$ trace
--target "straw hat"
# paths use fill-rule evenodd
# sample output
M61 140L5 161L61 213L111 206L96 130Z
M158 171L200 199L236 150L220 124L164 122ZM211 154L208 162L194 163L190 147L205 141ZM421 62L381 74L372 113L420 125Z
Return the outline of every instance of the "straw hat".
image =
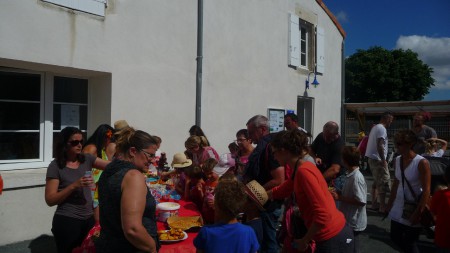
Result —
M124 128L129 126L129 125L126 120L119 120L115 122L114 125L114 129L116 130L120 130Z
M219 159L218 164L213 168L213 172L217 174L219 177L226 173L228 170L230 168L234 166L235 166L235 161L232 157L230 153L225 153L227 154L222 154Z
M171 166L174 168L184 168L189 166L192 165L192 160L188 159L184 153L176 153L173 157L173 162L172 160Z
M264 211L264 207L263 209L264 204L268 201L268 196L266 190L255 180L253 180L245 185L244 189L248 196L255 202L258 207L259 210Z

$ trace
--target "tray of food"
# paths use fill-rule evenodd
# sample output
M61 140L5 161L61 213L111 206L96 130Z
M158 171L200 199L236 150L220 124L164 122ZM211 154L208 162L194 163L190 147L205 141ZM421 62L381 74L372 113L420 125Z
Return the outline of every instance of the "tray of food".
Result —
M188 237L187 233L183 231L180 229L172 229L168 230L160 230L156 233L158 233L158 236L161 242L174 242L186 240Z
M187 230L194 227L202 227L203 225L203 220L201 216L179 217L181 216L172 216L167 219L167 222L170 228L175 229Z

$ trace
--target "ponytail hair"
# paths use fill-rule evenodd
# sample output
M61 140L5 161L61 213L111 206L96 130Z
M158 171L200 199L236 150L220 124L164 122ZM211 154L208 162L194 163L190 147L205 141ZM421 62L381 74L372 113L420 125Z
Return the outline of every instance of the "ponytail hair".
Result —
M125 154L131 147L135 147L136 149L141 150L147 148L152 145L157 145L157 140L146 132L140 130L136 130L131 127L127 127L120 130L116 136L116 150L120 153Z
M209 146L209 145L208 141L205 136L191 136L185 141L185 145L186 149L191 149L196 147L197 146L201 148L203 148Z

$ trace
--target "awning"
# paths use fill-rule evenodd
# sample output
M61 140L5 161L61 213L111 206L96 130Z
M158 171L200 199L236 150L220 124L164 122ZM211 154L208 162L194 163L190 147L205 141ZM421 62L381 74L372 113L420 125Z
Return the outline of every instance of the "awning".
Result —
M370 115L379 115L387 111L391 112L395 115L413 115L420 111L425 111L429 112L434 116L439 116L441 117L450 116L450 100L445 100L441 101L413 101L391 102L381 102L359 103L345 103L344 108L359 114Z

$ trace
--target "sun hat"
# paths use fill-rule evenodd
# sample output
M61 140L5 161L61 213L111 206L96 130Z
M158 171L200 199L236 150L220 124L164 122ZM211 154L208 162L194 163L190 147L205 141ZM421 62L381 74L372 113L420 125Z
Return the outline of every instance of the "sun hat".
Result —
M255 180L250 181L252 182L247 183L244 187L246 194L254 201L257 206L259 210L264 211L263 205L268 201L268 196L266 190Z
M230 153L225 153L227 154L222 154L219 158L218 164L213 168L213 172L217 174L219 177L226 173L228 170L230 168L234 166L235 166L235 161L232 157Z
M184 168L189 166L192 165L192 160L188 159L184 153L176 153L173 157L173 159L171 165L174 168Z
M126 120L117 120L114 124L114 129L119 130L120 130L126 127L129 127L129 125Z

